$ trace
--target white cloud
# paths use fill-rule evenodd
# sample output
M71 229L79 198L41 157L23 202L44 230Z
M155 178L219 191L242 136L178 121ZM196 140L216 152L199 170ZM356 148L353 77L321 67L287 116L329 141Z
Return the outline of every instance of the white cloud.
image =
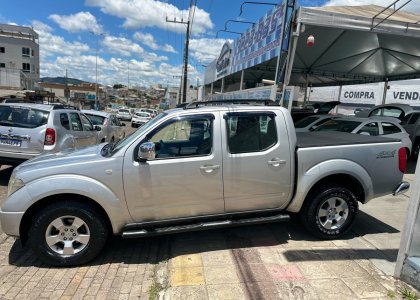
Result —
M138 41L150 48L154 50L161 50L166 52L177 53L177 52L171 45L167 44L160 46L157 44L153 36L149 33L136 32L133 34L133 38Z
M351 6L368 5L373 4L381 6L386 6L390 4L392 0L383 2L385 1L383 0L330 0L324 5L327 6ZM420 12L420 1L412 1L411 3L407 4L408 5L403 8L403 10L407 11L416 12ZM399 7L398 3L397 5L397 9Z
M223 45L227 40L223 39L202 38L198 39L191 39L189 47L192 55L195 59L201 63L208 63L217 58L220 54ZM227 41L233 42L231 39Z
M95 33L99 33L103 31L102 26L98 24L96 18L89 12L77 12L79 13L68 15L60 15L54 14L47 17L52 20L58 24L61 28L66 30L72 33L83 31L91 31Z
M147 52L138 44L129 39L122 37L109 36L105 36L102 42L108 52L122 56L127 57L136 56L152 62L165 61L169 59L165 56L160 56L152 52Z
M63 37L52 34L52 28L46 24L42 22L36 20L31 23L35 30L39 35L40 56L41 60L41 65L45 58L56 54L61 55L71 55L76 56L82 53L91 51L88 45L77 41L73 42L66 41Z
M123 37L105 36L104 40L103 38L103 43L107 50L112 53L127 57L133 55L141 56L139 55L144 52L143 48L139 45L126 38Z
M166 29L180 33L185 32L185 26L178 24L179 25L166 23L166 16L171 19L176 18L179 20L188 18L188 10L181 10L172 4L153 0L143 0L139 1L135 0L86 0L85 3L91 6L100 7L102 12L111 15L124 19L123 27L128 28L134 28L157 27L162 29ZM196 7L192 33L194 35L198 35L203 34L209 30L213 29L214 25L210 18L209 13L200 8Z

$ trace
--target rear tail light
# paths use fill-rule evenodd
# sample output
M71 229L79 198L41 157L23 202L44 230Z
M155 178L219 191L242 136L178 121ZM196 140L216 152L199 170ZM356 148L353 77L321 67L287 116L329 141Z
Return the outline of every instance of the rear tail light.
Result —
M44 145L53 145L55 144L56 136L55 130L51 128L47 128L46 131Z
M400 148L398 152L399 170L403 173L405 173L407 168L407 153L405 148L403 147L404 148Z

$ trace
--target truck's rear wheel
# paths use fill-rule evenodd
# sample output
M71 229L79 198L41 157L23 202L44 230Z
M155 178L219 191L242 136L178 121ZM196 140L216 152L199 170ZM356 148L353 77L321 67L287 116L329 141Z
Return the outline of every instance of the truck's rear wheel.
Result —
M108 229L103 217L101 214L87 204L74 201L67 201L50 205L38 212L28 233L28 237L29 243L35 253L41 260L50 265L59 266L72 266L86 263L96 257L102 250L106 242L108 234Z
M347 188L338 186L325 186L317 189L308 196L302 209L300 215L302 221L307 230L316 236L323 239L332 239L340 237L345 234L350 230L358 211L358 203L355 194Z

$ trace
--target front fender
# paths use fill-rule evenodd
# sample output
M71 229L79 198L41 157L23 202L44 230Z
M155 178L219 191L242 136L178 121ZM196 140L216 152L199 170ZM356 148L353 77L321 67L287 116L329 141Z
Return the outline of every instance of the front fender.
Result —
M335 159L322 162L312 167L304 173L302 170L299 171L295 196L291 203L286 210L296 213L300 211L306 197L313 186L321 180L329 176L343 174L351 176L358 180L363 188L365 197L364 203L373 198L374 193L373 188L373 184L370 176L366 170L360 165L352 161L340 159Z
M98 203L106 212L110 220L114 233L119 233L125 224L132 222L124 199L119 199L115 193L105 185L98 181L88 177L77 175L55 175L38 179L25 184L25 187L17 191L13 194L3 203L2 208L3 211L25 212L35 203L47 197L63 194L75 194L87 197Z

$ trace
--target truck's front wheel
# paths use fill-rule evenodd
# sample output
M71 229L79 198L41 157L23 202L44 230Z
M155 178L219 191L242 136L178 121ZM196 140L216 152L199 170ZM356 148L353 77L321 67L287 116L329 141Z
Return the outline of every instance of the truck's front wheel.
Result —
M108 234L108 229L103 217L99 212L87 204L74 201L66 201L57 203L46 207L37 213L28 233L29 242L33 250L41 260L50 265L61 266L70 266L83 264L91 260L97 256L105 245Z
M317 189L308 196L300 214L303 223L307 230L314 234L316 236L323 239L334 239L340 237L349 231L355 219L358 209L358 204L357 199L354 193L345 187L333 186L325 186Z

